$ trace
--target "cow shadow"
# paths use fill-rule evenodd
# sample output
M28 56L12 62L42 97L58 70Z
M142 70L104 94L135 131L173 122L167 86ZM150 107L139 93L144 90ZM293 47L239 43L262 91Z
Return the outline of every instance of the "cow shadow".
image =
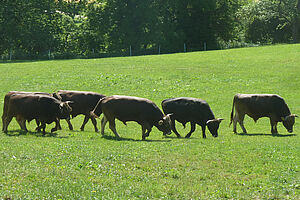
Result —
M179 137L175 136L171 136L165 135L167 136L163 136L166 138L175 139L197 139L197 138L190 136L192 137L187 138L184 136Z
M137 139L129 138L119 137L108 135L104 135L101 137L108 140L121 141L126 141L141 142L171 142L171 140L151 140L147 139L145 140Z
M296 134L275 134L267 133L269 134L261 133L238 133L235 135L246 136L265 136L280 137L289 137L296 136Z
M56 133L46 132L44 135L42 132L38 132L28 131L27 132L23 130L11 130L4 134L10 137L15 137L28 135L32 135L38 137L47 137L64 138L68 138L68 136L58 136L58 134Z

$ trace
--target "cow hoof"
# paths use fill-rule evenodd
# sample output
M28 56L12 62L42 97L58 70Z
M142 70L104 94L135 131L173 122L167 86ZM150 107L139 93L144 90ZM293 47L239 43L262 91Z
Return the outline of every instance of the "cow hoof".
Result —
M185 138L190 138L191 135L186 135Z
M80 128L81 131L84 131L84 128ZM71 129L70 128L70 130L71 130Z

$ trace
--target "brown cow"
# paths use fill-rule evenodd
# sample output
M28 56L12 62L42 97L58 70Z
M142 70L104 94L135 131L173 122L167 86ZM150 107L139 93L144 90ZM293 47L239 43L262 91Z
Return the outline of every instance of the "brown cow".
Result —
M5 95L4 102L3 110L2 121L3 125L2 128L2 132L4 128L4 119L7 115L7 112L9 100L12 95L17 94L23 94L40 95L53 96L53 94L42 92L32 92L16 91L10 91ZM36 129L38 130L42 127L38 126L40 125L40 122L37 118L36 121L37 127ZM59 96L55 95L54 97L60 100L62 99ZM61 129L61 127L59 123L56 125L58 129ZM21 125L20 126L22 129Z
M138 123L142 126L142 138L144 141L151 131L153 126L155 126L161 131L165 134L171 134L171 124L170 115L165 116L159 108L151 101L147 99L137 97L125 96L109 96L111 97L106 97L99 101L97 105L91 113L92 116L99 116L103 112L104 116L102 120L101 129L102 136L104 133L104 129L107 122L109 122L109 126L111 130L112 130L116 137L120 137L116 130L115 123L116 118L123 122L126 126L126 121L134 121Z
M71 114L72 118L76 117L76 116L81 114L85 115L85 117L83 123L81 127L81 131L84 131L85 124L87 123L90 118L95 128L95 132L98 132L97 124L96 120L92 117L90 116L90 112L94 109L99 100L105 97L104 95L98 93L92 92L78 91L74 91L60 90L55 94L60 97L62 101L69 101L73 102L71 106L72 108ZM73 130L73 127L70 121L71 120L67 120L68 124L70 130Z
M48 95L26 94L11 94L9 98L6 103L6 112L4 116L2 116L3 124L3 131L7 133L7 128L13 117L17 117L16 118L20 126L23 130L27 131L26 124L25 125L26 120L30 121L34 119L38 119L41 123L41 128L43 129L43 133L45 133L46 124L49 124L53 122L57 122L59 118L60 119L65 119L69 118L69 113L70 115L71 108L67 102L62 102L53 97ZM54 127L56 128L52 128L51 132L57 131L57 126Z
M277 127L277 123L282 122L284 126L290 133L293 132L293 126L295 122L295 118L297 115L291 113L288 107L283 98L278 95L274 94L237 94L234 96L230 124L230 126L233 120L233 132L236 133L236 125L238 121L243 131L243 133L247 133L243 123L244 117L246 114L252 118L256 122L259 118L266 117L270 117L271 131L272 134L278 134ZM233 118L234 108L236 113Z

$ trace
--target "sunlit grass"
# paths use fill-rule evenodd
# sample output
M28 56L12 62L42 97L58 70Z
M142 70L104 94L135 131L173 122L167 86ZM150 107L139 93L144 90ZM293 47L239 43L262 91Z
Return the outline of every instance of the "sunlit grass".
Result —
M2 108L4 95L11 90L52 92L60 89L93 91L108 95L120 94L144 97L153 100L159 107L162 100L167 98L183 96L201 98L207 101L217 117L225 118L221 125L218 139L207 133L207 139L202 139L199 126L190 139L177 139L174 134L166 138L154 127L147 141L141 141L141 127L132 121L126 126L118 121L117 129L122 138L117 140L107 126L104 137L94 132L92 124L88 123L84 132L78 131L84 117L73 118L74 131L68 131L66 122L62 121L63 129L52 135L48 134L44 137L34 131L35 126L33 122L28 125L29 133L22 132L14 119L8 128L8 135L0 134L0 198L31 199L160 199L296 199L300 196L299 186L300 182L299 173L300 152L299 145L299 120L296 121L294 133L289 135L280 123L278 129L280 136L272 137L268 118L261 119L256 123L246 116L245 126L250 135L234 135L228 126L233 96L237 93L275 93L283 96L293 113L300 115L300 45L281 45L266 47L150 56L80 60L43 61L0 64L1 79L0 104ZM189 131L189 125L184 129L177 123L178 131L184 135ZM53 125L48 125L46 131L50 130Z

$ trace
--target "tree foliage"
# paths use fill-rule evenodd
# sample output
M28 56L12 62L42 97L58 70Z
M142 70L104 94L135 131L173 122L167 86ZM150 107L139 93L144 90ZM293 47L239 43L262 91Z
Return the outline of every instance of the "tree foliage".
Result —
M143 1L137 0L0 0L0 55L7 55L12 52L20 57L29 58L47 58L54 53L56 58L60 57L65 58L79 56L100 56L105 54L114 55L128 55L130 48L134 55L157 53L159 48L161 53L182 52L185 46L188 51L193 51L206 49L218 49L220 42L243 41L254 43L262 43L295 42L299 41L300 13L300 5L299 0L261 0L257 1L247 0L147 0Z

